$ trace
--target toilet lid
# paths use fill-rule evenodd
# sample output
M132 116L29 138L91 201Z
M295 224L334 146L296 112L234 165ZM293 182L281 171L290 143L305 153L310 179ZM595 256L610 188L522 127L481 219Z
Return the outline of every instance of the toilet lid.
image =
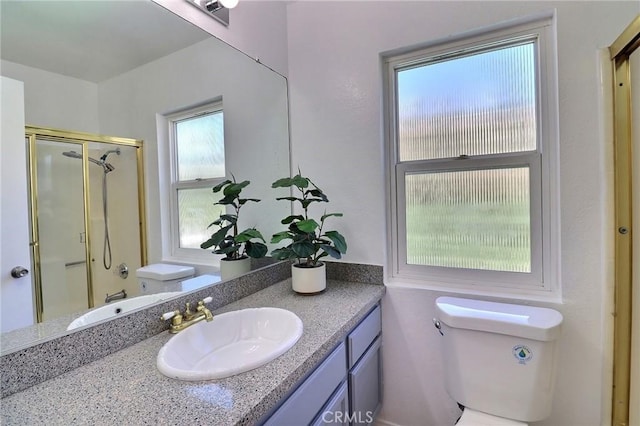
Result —
M194 275L195 269L190 266L157 263L159 264L151 264L140 268L136 270L136 276L139 278L147 278L162 281L174 280L175 279L191 277Z
M517 421L495 416L465 408L463 412L462 416L456 424L456 426L527 426L527 423Z

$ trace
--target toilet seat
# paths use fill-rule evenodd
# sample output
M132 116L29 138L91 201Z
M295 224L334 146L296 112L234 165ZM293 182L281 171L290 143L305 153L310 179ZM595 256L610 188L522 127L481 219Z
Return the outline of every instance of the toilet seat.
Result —
M527 426L527 423L525 423L513 420L495 416L467 408L465 408L460 419L456 424L456 426Z

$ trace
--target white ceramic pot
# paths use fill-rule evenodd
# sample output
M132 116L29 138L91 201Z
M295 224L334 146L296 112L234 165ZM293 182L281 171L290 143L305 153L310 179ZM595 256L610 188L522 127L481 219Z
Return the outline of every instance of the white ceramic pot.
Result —
M324 291L326 287L326 268L324 263L320 263L320 265L312 268L302 267L298 264L292 264L292 287L295 292L302 294L315 294Z
M221 259L220 264L221 280L228 280L245 274L251 271L251 258L246 257L239 259L235 260Z

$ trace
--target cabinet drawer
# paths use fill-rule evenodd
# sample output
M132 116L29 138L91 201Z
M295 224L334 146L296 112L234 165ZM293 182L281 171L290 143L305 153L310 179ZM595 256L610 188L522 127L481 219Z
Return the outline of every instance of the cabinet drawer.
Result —
M265 425L272 426L297 425L310 424L315 418L337 387L346 378L346 353L345 344L341 343L277 410L265 423Z
M373 341L380 333L381 329L381 316L380 307L378 304L368 315L349 335L347 339L348 347L348 356L349 368L353 367Z
M349 405L350 411L355 423L371 424L378 410L381 400L380 377L380 338L377 338L373 344L357 364L349 373L348 386L349 384Z
M348 391L346 380L336 391L330 400L320 412L312 425L314 426L333 425L338 425L349 426L348 417L349 410L348 403Z

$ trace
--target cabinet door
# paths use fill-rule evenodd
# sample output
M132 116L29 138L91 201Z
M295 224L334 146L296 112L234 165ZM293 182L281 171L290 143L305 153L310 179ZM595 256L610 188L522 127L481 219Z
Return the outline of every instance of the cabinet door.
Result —
M381 399L380 374L380 338L377 338L353 369L349 373L349 400L351 420L354 424L372 424L375 416L379 408Z
M347 337L348 346L349 368L352 368L362 356L373 341L381 332L381 315L380 306L378 305L373 309L351 333Z
M307 425L313 422L339 385L344 381L346 374L346 353L345 344L341 343L274 413L265 423L265 426L288 426Z
M348 402L347 382L345 381L336 391L325 407L321 411L316 419L312 424L313 426L334 425L349 426L348 415L349 415Z

